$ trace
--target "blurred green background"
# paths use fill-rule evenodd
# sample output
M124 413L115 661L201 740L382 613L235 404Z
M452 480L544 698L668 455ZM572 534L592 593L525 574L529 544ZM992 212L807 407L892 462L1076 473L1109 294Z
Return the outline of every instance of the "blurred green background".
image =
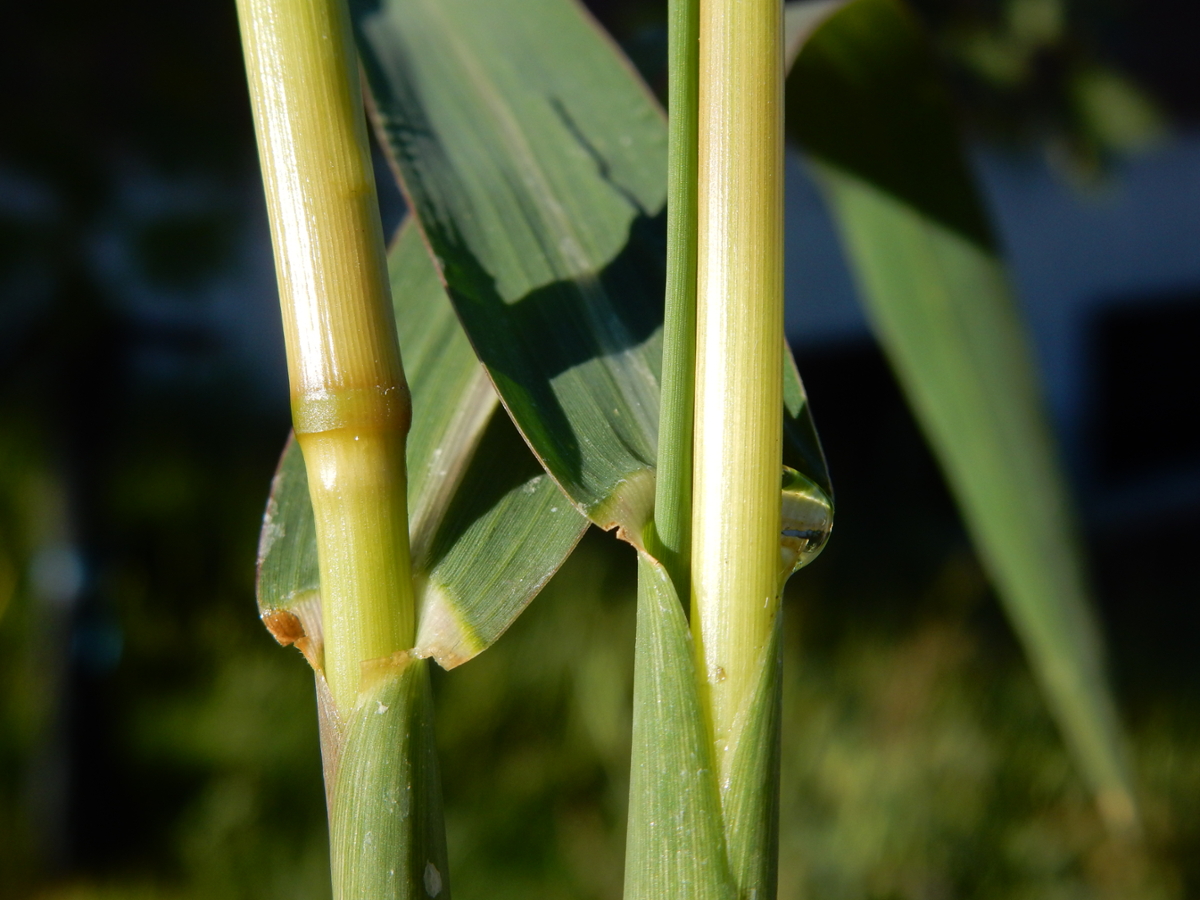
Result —
M130 1L115 7L72 1L6 12L5 125L0 134L0 898L327 898L324 813L311 674L296 651L278 649L257 620L253 600L254 546L269 479L288 427L283 358L232 3ZM792 581L786 603L781 897L829 900L940 900L944 898L1187 898L1200 896L1200 669L1196 566L1200 505L1196 497L1088 521L1088 547L1146 821L1141 843L1106 837L971 550L939 474L876 348L863 339L802 346L800 359L838 491L839 525L824 556ZM634 575L632 551L594 531L500 644L468 665L434 677L455 895L461 898L619 898L628 770ZM1197 12L1184 0L923 0L919 5L958 93L972 140L1044 155L1073 190L1094 190L1125 157L1195 128L1200 105ZM658 89L665 39L661 4L616 0L591 5ZM1101 398L1157 414L1145 429L1183 434L1187 405L1116 389ZM1170 386L1193 404L1200 371L1185 345ZM1200 455L1168 437L1165 452L1176 471L1195 471ZM1104 465L1152 471L1157 462L1134 448ZM1078 477L1086 509L1109 486L1102 476ZM1158 341L1180 336L1178 317L1159 325ZM1116 372L1156 362L1117 354ZM401 201L388 190L383 215L394 224ZM1194 322L1199 304L1185 297L1180 308Z

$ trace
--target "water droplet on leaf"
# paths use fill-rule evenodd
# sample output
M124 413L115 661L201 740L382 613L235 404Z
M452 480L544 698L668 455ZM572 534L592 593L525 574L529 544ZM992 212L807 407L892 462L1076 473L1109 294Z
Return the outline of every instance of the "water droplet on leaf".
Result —
M815 559L825 545L832 526L833 510L831 500L817 484L795 470L785 466L783 470L782 489L782 511L780 549L780 586L795 572Z

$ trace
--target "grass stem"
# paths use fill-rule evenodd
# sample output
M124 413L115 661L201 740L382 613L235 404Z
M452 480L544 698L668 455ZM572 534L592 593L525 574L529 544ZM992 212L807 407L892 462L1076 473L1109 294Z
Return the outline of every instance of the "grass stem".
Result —
M667 276L660 418L655 506L656 551L670 574L680 597L687 598L690 590L691 511L695 365L697 217L697 124L698 118L699 0L669 0L669 95L668 99Z
M358 67L345 0L237 0L273 241L284 326L295 431L305 458L316 521L321 587L325 677L340 712L346 715L357 697L363 663L412 646L414 615L408 539L404 445L410 418L410 401L396 341L381 228L359 84Z
M698 654L702 694L707 694L722 790L726 788L731 754L736 749L739 724L746 722L764 655L769 652L778 614L781 497L783 304L782 299L782 5L776 0L703 0L700 21L697 348L692 539L692 627Z

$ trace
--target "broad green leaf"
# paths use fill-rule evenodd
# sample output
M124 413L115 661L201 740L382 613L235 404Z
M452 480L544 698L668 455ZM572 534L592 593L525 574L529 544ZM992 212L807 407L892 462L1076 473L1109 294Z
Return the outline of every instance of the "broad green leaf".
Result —
M354 0L352 13L377 120L464 328L516 424L547 470L582 511L603 528L620 526L635 543L651 511L657 434L663 297L666 128L661 112L637 77L576 4L563 0ZM829 491L825 468L799 380L790 362L786 367L790 451L787 462Z
M899 0L854 0L833 13L808 39L795 64L788 85L788 128L813 161L878 336L942 466L968 526L1063 731L1097 793L1101 809L1114 826L1134 823L1136 816L1114 704L1105 679L1099 630L1092 613L1065 481L1042 408L1030 349L961 145L952 106L917 22Z
M335 897L358 900L424 900L450 897L447 859L427 662L402 656L396 660L381 661L374 674L375 680L343 726L336 769L329 797L331 864Z
M709 731L699 699L691 635L672 581L663 565L639 551L638 608L633 708L633 739L624 900L732 900L739 895L729 873L718 786Z
M408 442L410 528L419 604L416 655L433 657L446 668L462 663L490 645L518 615L571 551L587 525L527 450L498 405L496 395L460 327L415 228L405 226L391 251L389 262L399 340L413 399L413 420ZM259 547L259 603L265 622L285 642L307 640L300 648L318 665L319 614L314 616L319 590L314 527L303 460L295 441L289 441L273 485Z

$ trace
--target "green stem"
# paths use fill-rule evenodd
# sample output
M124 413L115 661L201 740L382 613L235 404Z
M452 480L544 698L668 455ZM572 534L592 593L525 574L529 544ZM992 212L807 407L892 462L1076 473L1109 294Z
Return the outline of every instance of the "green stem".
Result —
M238 8L274 247L288 360L295 431L304 454L315 515L321 583L324 675L341 718L349 716L358 698L364 662L390 656L413 645L414 615L406 504L405 441L410 418L410 403L397 343L355 52L345 0L239 0Z
M667 220L667 278L655 510L656 554L666 567L681 598L690 596L690 565L696 322L696 222L699 34L699 0L669 0L669 89Z

